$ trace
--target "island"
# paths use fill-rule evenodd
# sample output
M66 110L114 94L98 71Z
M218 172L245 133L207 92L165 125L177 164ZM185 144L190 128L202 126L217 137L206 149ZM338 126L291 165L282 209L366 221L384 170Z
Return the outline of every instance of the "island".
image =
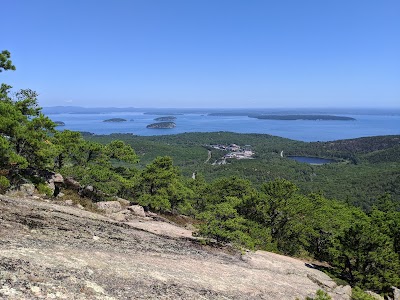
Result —
M162 116L166 114L173 115L183 115L183 113L165 112L167 111L162 112L164 111L156 111L152 112L145 112L142 114L149 115L160 115Z
M164 117L160 117L153 119L156 121L173 121L177 119L175 116L162 116Z
M330 115L258 115L250 116L249 114L249 117L260 119L277 120L323 120L348 121L354 121L357 120L351 117L340 116Z
M147 125L146 128L153 129L171 129L176 127L176 124L173 122L158 122L160 123L155 123Z
M110 119L105 120L102 122L124 122L128 120L121 118L112 118Z
M55 126L65 126L65 123L61 121L55 121L53 122L57 125Z

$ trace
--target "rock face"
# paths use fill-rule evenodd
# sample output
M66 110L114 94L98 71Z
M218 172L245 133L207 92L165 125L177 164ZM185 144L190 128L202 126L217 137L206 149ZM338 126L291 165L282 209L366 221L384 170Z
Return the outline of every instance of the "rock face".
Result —
M394 296L394 300L400 300L400 289L396 288L397 287L392 287Z
M334 299L345 299L334 291L339 288L327 275L313 268L308 267L303 261L271 253L260 251L242 254L229 248L223 250L203 245L193 238L183 233L188 231L172 224L148 220L154 233L149 232L146 218L134 219L138 222L120 223L102 215L89 212L75 207L28 199L0 196L0 299L199 299L304 299L321 288L330 292ZM166 230L159 234L160 229ZM174 230L176 234L169 234Z

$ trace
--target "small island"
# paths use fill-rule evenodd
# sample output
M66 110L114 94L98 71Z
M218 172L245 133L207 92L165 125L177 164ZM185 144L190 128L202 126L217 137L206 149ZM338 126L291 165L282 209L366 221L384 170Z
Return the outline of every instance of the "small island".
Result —
M147 125L146 128L153 129L171 129L176 127L176 124L173 122L158 122L160 123L155 123Z
M57 125L55 126L65 126L65 123L61 121L55 121L53 122Z
M124 122L128 120L121 118L112 118L110 119L105 120L102 122Z
M254 116L248 116L259 119L278 120L321 120L325 121L325 120L346 121L353 121L357 120L351 117L340 116L330 115L256 115Z
M162 116L164 117L160 117L153 119L156 121L173 121L177 119L175 116Z

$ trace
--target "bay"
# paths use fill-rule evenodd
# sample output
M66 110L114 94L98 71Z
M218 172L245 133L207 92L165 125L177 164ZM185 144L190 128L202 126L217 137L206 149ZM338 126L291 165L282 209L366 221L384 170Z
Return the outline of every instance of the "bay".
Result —
M400 111L374 113L368 112L345 114L341 113L336 115L352 117L356 119L355 121L317 120L263 120L236 115L228 116L211 116L207 114L217 110L205 110L189 112L182 111L175 115L176 128L169 129L148 129L146 126L157 121L153 120L163 114L167 116L173 113L171 109L160 109L147 111L143 109L139 111L98 113L46 113L52 120L64 122L66 126L58 127L59 131L66 129L77 131L85 131L97 134L126 133L145 136L176 134L187 132L210 132L227 131L239 133L255 133L268 134L307 142L316 141L325 141L382 135L395 135L400 134ZM128 120L125 122L104 122L105 119L122 118ZM326 114L332 114L332 111L325 111ZM299 113L306 113L302 109Z

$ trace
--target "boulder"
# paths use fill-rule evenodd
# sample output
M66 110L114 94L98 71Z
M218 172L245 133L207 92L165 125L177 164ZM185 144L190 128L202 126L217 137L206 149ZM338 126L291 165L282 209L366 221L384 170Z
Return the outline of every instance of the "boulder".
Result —
M95 203L98 209L102 210L106 213L108 214L110 213L114 213L122 210L122 206L121 206L120 202L116 201L101 201L103 202L99 202Z
M334 300L351 300L352 294L352 289L350 285L345 285L347 286L338 286L335 288L333 290L330 294Z
M60 173L56 173L54 174L53 174L50 180L51 181L55 183L64 183L64 179L62 175Z
M64 203L67 205L72 206L74 204L73 200L69 199L67 201L66 199Z
M149 211L146 211L145 213L147 217L157 217L157 214Z
M51 173L49 174L48 174L46 183L48 188L52 190L53 196L58 196L61 190L61 186L64 182L64 179L62 175L58 173Z
M126 208L130 211L131 211L131 213L137 216L144 217L146 217L146 215L143 207L139 205L133 205Z
M64 185L69 188L77 191L81 189L82 187L79 182L75 180L71 177L66 177L64 181Z
M120 202L121 205L125 205L126 206L130 205L131 202L128 200L122 198L116 197L115 196L115 200L119 202Z
M119 222L125 222L129 221L132 217L132 212L126 209L124 210L110 214L110 217Z
M393 293L393 297L394 295L393 299L396 300L400 300L400 289L393 286L392 285Z
M35 190L35 186L33 184L29 183L24 183L26 184L22 184L19 188L19 191L25 196L31 196L33 195Z
M85 197L93 198L93 197L95 194L95 190L93 186L89 185L84 187L79 190L79 194L82 196L87 196Z

